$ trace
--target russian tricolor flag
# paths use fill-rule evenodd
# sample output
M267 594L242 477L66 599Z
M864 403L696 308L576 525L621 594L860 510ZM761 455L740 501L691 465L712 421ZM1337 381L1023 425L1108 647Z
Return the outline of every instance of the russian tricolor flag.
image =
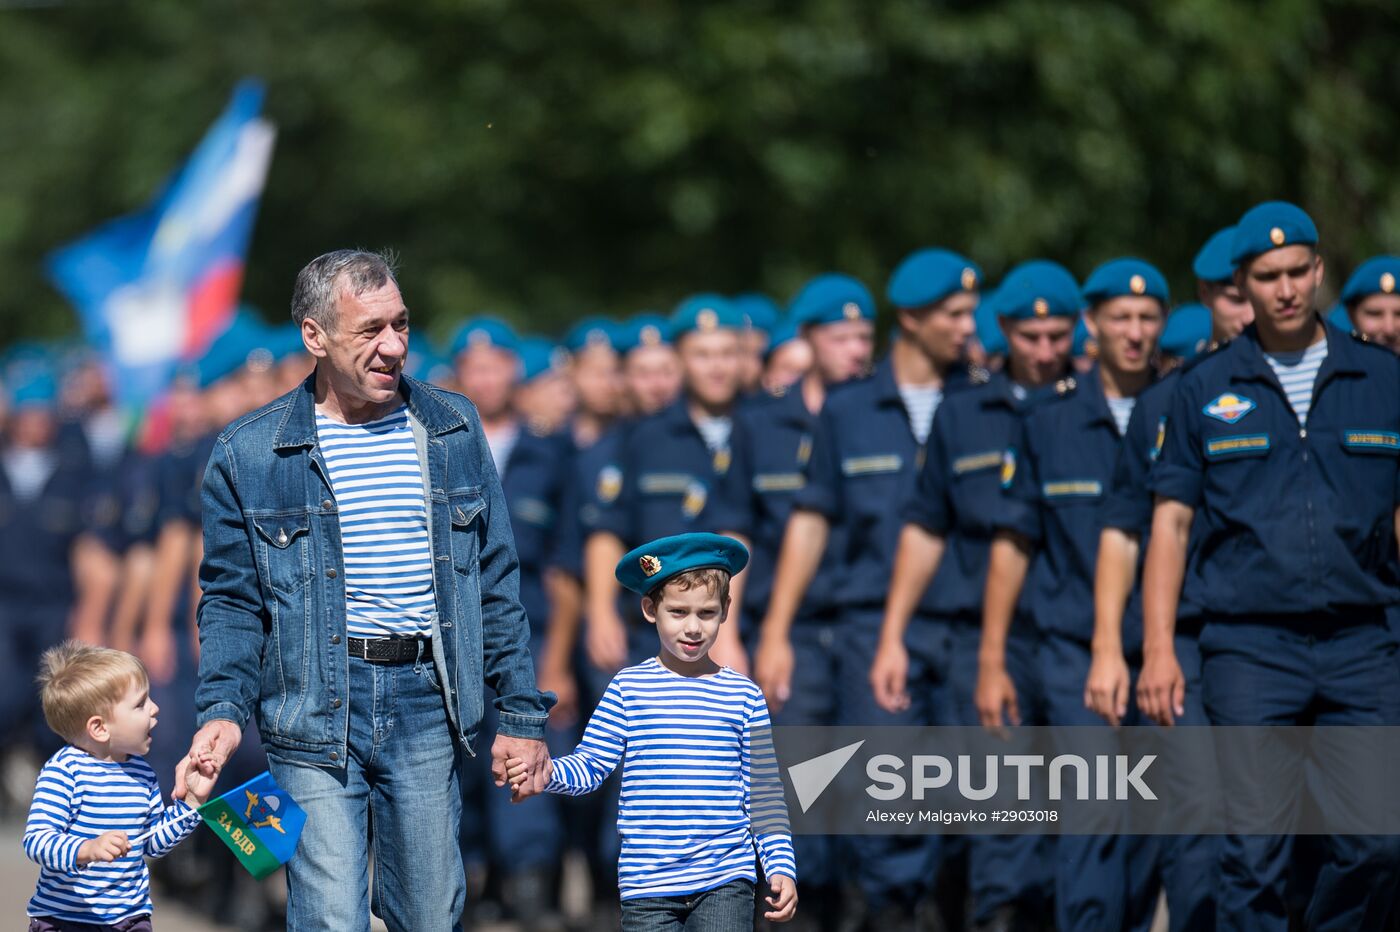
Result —
M141 212L110 222L47 257L47 270L54 283L78 309L87 340L107 356L119 403L143 408L165 391L180 363L196 359L231 320L243 279L244 259L271 156L276 131L260 114L265 88L258 82L244 81L235 90L227 108L154 202Z

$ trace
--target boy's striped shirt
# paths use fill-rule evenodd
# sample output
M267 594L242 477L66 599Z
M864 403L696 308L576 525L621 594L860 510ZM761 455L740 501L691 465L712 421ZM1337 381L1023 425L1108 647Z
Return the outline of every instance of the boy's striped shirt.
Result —
M200 820L182 800L166 809L156 775L142 757L133 756L124 762L104 762L73 746L65 746L44 765L37 779L23 840L24 852L41 867L36 893L28 904L27 914L84 923L111 924L152 911L146 857L161 857L196 829ZM81 843L109 831L124 831L131 840L155 826L156 830L144 843L134 844L127 856L111 862L94 862L81 869L76 864Z
M405 406L377 421L352 425L338 423L318 412L316 418L318 441L336 500L342 539L347 629L349 636L368 638L428 636L431 632L431 618L436 609L429 538L421 466Z
M684 895L710 889L736 879L755 880L755 847L767 877L797 874L763 694L752 681L727 667L711 677L680 677L654 658L619 672L608 686L575 753L554 760L550 792L578 795L598 788L620 763L624 766L617 822L622 841L619 863L619 885L622 899Z

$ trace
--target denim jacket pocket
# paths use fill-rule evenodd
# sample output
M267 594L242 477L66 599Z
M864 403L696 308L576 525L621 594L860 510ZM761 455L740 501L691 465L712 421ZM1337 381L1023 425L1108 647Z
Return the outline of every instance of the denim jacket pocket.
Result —
M449 496L448 507L449 517L452 525L451 546L454 567L459 574L470 575L475 571L479 548L478 536L482 527L479 517L485 506L485 500L479 487L452 492Z
M304 511L269 514L250 514L249 518L256 530L258 537L257 561L264 582L275 594L294 595L305 587L311 576L309 551L310 523L308 512Z

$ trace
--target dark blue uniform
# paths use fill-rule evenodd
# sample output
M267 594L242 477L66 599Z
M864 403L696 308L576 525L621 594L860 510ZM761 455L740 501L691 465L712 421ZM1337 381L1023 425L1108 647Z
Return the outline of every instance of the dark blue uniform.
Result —
M1149 484L1150 470L1160 453L1172 396L1183 370L1179 367L1140 394L1126 429L1100 515L1101 525L1139 536L1140 550L1136 576L1140 582L1151 530L1153 499ZM1214 888L1219 854L1219 836L1179 836L1158 838L1158 864L1168 903L1172 932L1212 929L1215 922ZM1198 610L1183 598L1178 607L1174 647L1185 683L1184 714L1174 719L1181 726L1207 726L1201 691ZM1189 791L1199 774L1171 770L1163 778L1189 789L1175 792L1174 799L1213 799L1211 790ZM1198 760L1208 760L1214 753L1207 740L1196 750ZM1188 550L1195 549L1198 527L1193 532ZM1140 588L1133 595L1135 603L1140 595ZM1133 658L1128 658L1132 668L1137 665Z
M749 518L743 480L747 473L744 431L733 430L728 445L711 451L690 416L684 396L670 406L633 424L622 439L616 479L619 491L611 504L600 509L595 530L614 533L628 549L652 539L694 531L749 533ZM639 600L627 595L619 603L622 617L629 622L630 663L637 663L656 652L656 644L641 615Z
M1396 724L1400 719L1400 675L1394 659L1396 644L1385 623L1385 609L1400 597L1395 570L1395 510L1400 501L1400 360L1387 350L1368 346L1327 324L1328 352L1315 381L1307 424L1301 425L1263 353L1254 327L1183 375L1173 397L1161 455L1150 478L1155 494L1193 506L1199 537L1185 576L1185 597L1202 610L1202 679L1206 713L1213 724ZM1311 928L1373 928L1383 920L1395 890L1400 840L1367 836L1331 837L1329 863L1320 874L1305 922ZM1218 917L1231 928L1284 929L1284 890L1291 838L1230 835L1224 840ZM1332 758L1318 760L1338 786L1369 762ZM1228 796L1227 816L1249 817L1256 799ZM1258 751L1234 741L1216 743L1221 758ZM1279 773L1278 786L1301 787L1302 773ZM1334 797L1318 801L1325 809L1345 803Z
M948 626L950 650L947 682L934 704L939 725L977 726L980 719L974 702L981 635L982 609L995 517L1001 507L1003 456L1016 437L1031 399L1018 399L1008 376L997 372L986 384L949 397L937 411L927 446L927 456L914 495L905 507L904 520L945 539L945 552L924 599L927 610ZM976 921L986 921L1000 907L1015 904L1030 911L1043 906L1049 895L1048 839L1030 835L969 837L969 876ZM1034 723L1044 720L1043 701L1036 661L1037 636L1025 607L1029 599L1024 591L1007 645L1006 667L1015 685L1023 722Z
M794 506L824 514L836 532L828 546L836 595L838 670L823 688L837 694L839 725L920 724L932 720L926 697L901 714L886 713L875 703L868 678L875 652L902 521L902 503L910 498L925 452L914 436L889 359L885 359L870 377L832 388L820 416L806 485L796 496ZM930 890L942 849L938 835L916 837L854 837L856 877L872 912L891 904L909 909ZM911 649L910 680L941 680L946 666L947 628L922 610L909 626L907 639ZM966 385L966 371L945 381L945 395Z
M36 740L41 748L55 749L57 740L44 729L33 679L42 652L66 638L75 594L71 560L72 547L81 529L89 482L82 461L65 463L54 447L50 475L33 495L21 498L11 484L7 469L0 467L0 613L0 635L5 639L0 649L0 738Z
M1092 659L1091 648L1094 624L1094 587L1101 522L1100 512L1122 441L1105 397L1097 365L1076 380L1067 379L1025 419L1011 454L1015 469L998 526L1027 538L1036 547L1024 592L1041 635L1040 672L1050 724L1103 726L1102 718L1084 706L1083 694ZM1147 927L1155 904L1155 888L1148 883L1155 860L1155 846L1141 839L1116 834L1062 836L1057 843L1055 873L1057 926L1062 930ZM1142 641L1141 598L1135 590L1125 610L1122 633L1124 652L1134 666L1140 661ZM1137 724L1131 712L1125 723Z
M537 663L541 659L551 609L543 580L547 570L556 569L580 576L577 548L569 543L575 538L563 530L577 507L573 503L572 442L565 433L543 434L523 426L501 472L501 486L507 503L520 567L520 599L531 625L530 651ZM564 842L559 800L552 798L540 800L541 805L525 807L511 805L508 794L498 791L491 782L489 754L479 757L478 806L484 801L492 863L508 874L538 871L547 873L557 868ZM486 687L480 746L489 748L496 732L495 694ZM565 753L570 737L551 727L549 738L552 753Z

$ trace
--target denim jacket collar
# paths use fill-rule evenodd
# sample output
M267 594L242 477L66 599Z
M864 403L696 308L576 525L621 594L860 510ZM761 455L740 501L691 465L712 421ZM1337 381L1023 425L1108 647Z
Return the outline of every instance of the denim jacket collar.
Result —
M273 445L274 449L283 449L314 446L316 441L315 416L315 370L292 395L275 435ZM469 424L455 409L438 399L419 382L406 376L400 376L399 392L409 408L409 412L428 434L436 436L458 429L469 429Z

